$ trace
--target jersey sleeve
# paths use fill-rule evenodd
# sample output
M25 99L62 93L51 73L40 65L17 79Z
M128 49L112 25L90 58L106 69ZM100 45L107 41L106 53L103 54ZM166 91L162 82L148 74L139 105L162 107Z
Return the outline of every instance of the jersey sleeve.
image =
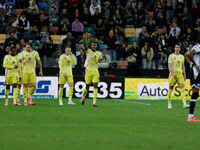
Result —
M101 52L100 51L99 53L98 56L99 54L98 60L103 58L102 57Z
M76 61L74 57L76 56L71 55L70 58L71 60L73 65L76 65Z
M63 56L61 55L59 59L59 67L62 74L64 72L63 65Z
M196 46L193 46L192 51L193 49L196 53L200 53L200 46L194 45Z
M3 63L3 67L9 69L14 69L14 65L9 65L8 62L8 56L5 56L4 59Z
M170 55L168 59L168 63L172 63L172 55Z
M36 57L35 55L36 59L36 60L40 60L40 57L37 51L36 53Z

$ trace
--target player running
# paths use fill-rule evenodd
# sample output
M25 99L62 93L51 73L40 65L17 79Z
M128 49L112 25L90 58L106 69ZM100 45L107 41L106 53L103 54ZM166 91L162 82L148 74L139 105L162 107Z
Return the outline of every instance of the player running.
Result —
M98 66L97 66L99 62L101 62L102 57L100 52L98 51L97 50L97 43L91 43L91 49L88 49L86 42L87 37L87 33L85 33L83 34L84 44L84 51L86 52L87 56L87 58L85 64L85 69L86 67L85 73L85 77L86 87L83 91L81 100L81 104L84 105L84 103L85 97L89 89L91 83L93 83L94 88L93 95L93 102L92 106L95 107L97 107L96 100L97 100L98 88L99 77Z
M36 89L36 81L37 83L36 77L36 73L35 69L36 65L36 59L39 65L40 71L39 73L43 78L42 65L38 52L34 50L32 50L32 44L28 43L27 45L26 43L26 51L23 52L20 60L21 60L23 65L22 72L22 82L24 87L23 89L24 105L27 106L28 104L31 105L35 105L36 103L32 101L32 96ZM27 102L27 90L29 87L29 93L30 99L28 103Z
M70 105L74 105L75 103L74 104L72 100L73 90L73 83L74 85L73 79L72 68L72 64L75 65L76 65L76 63L75 59L72 54L71 49L71 47L66 47L65 49L65 53L60 56L59 61L60 74L59 77L59 105L63 105L62 99L63 95L63 89L65 84L68 83L69 87L68 96L68 104Z
M4 57L3 66L6 70L5 76L5 80L4 84L6 84L5 95L5 106L8 106L8 97L9 93L10 85L13 85L13 106L17 106L17 102L16 102L17 100L18 90L17 86L19 78L19 69L18 71L19 65L19 60L17 55L16 54L17 51L15 47L11 47L11 49L10 54L9 54Z
M200 82L200 35L197 40L197 44L190 50L192 51L187 52L185 55L186 59L190 65L191 66L190 79L191 86L192 90L192 96L190 102L190 109L187 121L192 122L200 122L200 120L197 120L194 116L194 111L197 100L199 96Z
M168 108L171 109L172 109L171 98L171 94L176 83L178 83L179 87L180 87L181 97L183 104L183 108L188 108L191 106L186 103L185 94L185 90L184 86L185 86L186 75L184 63L184 56L179 53L180 51L180 46L177 44L176 43L174 50L175 48L175 52L169 56L168 63L168 68L170 73L169 76L168 81L169 79L169 89L167 97L168 97Z

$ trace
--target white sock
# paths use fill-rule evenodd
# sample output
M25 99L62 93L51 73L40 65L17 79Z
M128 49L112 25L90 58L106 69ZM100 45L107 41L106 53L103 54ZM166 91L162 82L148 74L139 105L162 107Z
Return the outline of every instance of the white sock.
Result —
M62 102L62 100L59 100L59 102Z
M189 113L188 118L190 118L194 117L194 114L190 114Z
M96 102L93 102L93 104L96 104Z

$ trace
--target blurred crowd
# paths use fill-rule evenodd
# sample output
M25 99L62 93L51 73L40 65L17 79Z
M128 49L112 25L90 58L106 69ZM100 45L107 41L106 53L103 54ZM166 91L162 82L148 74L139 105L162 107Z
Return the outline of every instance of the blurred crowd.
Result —
M78 62L78 67L83 67L84 62L86 57L82 48L84 47L79 46L83 43L82 36L83 32L91 32L88 35L87 45L90 47L91 42L97 42L102 53L103 59L103 63L99 66L103 68L118 67L112 63L117 63L121 61L126 61L133 66L142 69L166 69L168 57L173 51L175 43L179 43L181 47L181 55L191 49L195 43L197 37L200 33L200 7L199 9L200 0L117 0L113 1L109 0L26 0L0 0L0 34L6 34L6 39L4 43L0 43L0 54L1 65L4 55L8 54L10 46L16 46L19 52L23 50L24 44L28 42L33 44L33 49L38 51L43 61L44 67L58 67L58 58L63 53L66 46L70 46L74 55ZM125 28L131 28L140 29L138 35L132 40L124 35ZM51 38L51 34L58 35L67 35L61 42L61 45L54 44ZM50 31L52 27L56 27L57 30ZM18 9L23 9L18 15Z

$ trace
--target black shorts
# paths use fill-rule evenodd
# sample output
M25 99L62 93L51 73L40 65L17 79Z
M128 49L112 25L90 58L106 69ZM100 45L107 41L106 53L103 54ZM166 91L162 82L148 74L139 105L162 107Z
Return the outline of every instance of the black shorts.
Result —
M194 75L195 77L193 69L191 67L190 72L190 83L192 88L196 88L200 89L200 74L199 72L197 76L196 79L195 79Z

